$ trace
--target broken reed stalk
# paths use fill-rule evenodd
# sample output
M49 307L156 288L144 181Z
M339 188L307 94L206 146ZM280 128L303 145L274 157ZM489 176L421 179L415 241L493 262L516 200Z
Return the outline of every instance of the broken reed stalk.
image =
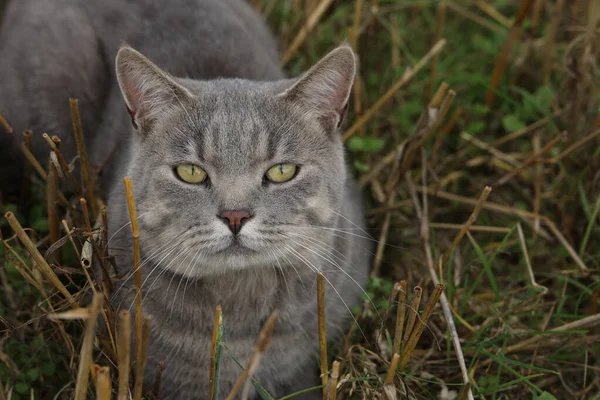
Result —
M522 23L527 15L528 11L534 0L522 0L521 5L514 22L508 34L500 54L496 62L490 81L489 88L486 94L485 103L487 106L491 106L495 99L495 90L499 83L503 75L512 47L518 36Z
M319 352L320 350L320 364L321 380L323 387L323 399L327 396L326 388L328 380L328 368L327 345L326 320L326 310L325 287L325 278L322 271L317 276L317 296L318 318Z
M397 315L394 338L393 348L393 352L399 354L401 350L402 344L402 339L405 319L406 313L407 281L403 279L400 283L400 289L398 297Z
M413 351L424 330L433 311L445 288L445 286L441 284L437 284L435 289L424 309L424 310L411 334L405 346L402 356L402 360L399 366L400 370L404 369L410 359L412 351Z
M482 192L478 201L472 213L467 221L463 226L463 228L459 231L452 244L450 249L444 256L442 261L442 265L446 264L453 252L455 248L460 242L472 224L476 221L479 214L491 192L493 188L486 186Z
M508 173L497 181L496 186L500 186L506 183L513 177L517 175L523 171L523 170L537 162L538 159L543 155L551 151L554 146L562 139L566 136L566 132L562 132L564 133L554 138L540 149L539 151L535 153L531 156L517 168L515 168Z
M46 191L47 209L50 245L52 245L60 239L60 234L59 215L57 207L58 195L58 173L53 163L50 161L48 164L48 179Z
M281 65L286 65L297 51L308 35L314 28L332 3L334 0L321 0L316 8L315 8L307 19L306 23L302 25L299 31L290 45L287 49L282 57Z
M218 337L219 335L219 328L222 323L222 309L219 304L216 308L212 340L210 360L209 377L209 400L216 400L218 395L215 391L216 367L215 361L216 359Z
M340 364L341 363L336 360L334 360L332 365L331 374L331 379L329 382L329 392L327 400L336 400L337 392L337 385L339 377Z
M409 306L409 311L408 309L409 314L406 329L403 340L406 343L410 336L413 330L419 311L420 303L422 295L422 288L419 286L414 286L414 296Z
M93 253L93 244L94 238L92 234L92 229L87 206L87 202L84 197L80 198L80 202L82 209L86 229L87 237L82 248L80 261L84 268L88 268L92 265Z
M111 400L112 388L110 376L110 371L107 366L101 367L95 364L96 376L96 400Z
M158 366L156 372L155 379L153 384L153 388L152 392L156 400L160 399L161 385L162 378L162 374L165 368L165 362L163 361L159 361Z
M32 171L32 163L25 163L21 191L23 198L30 193L30 187ZM32 137L33 132L30 130L24 130L22 133L24 147L28 149L31 154L33 154Z
M63 295L72 305L77 306L77 303L46 261L35 245L31 240L12 212L6 212L5 217L12 229L19 239L20 241L30 254L34 262L48 280L56 289L60 291Z
M373 117L378 110L394 96L396 92L410 81L427 63L432 57L440 52L446 43L446 39L441 39L430 49L428 53L411 68L406 70L402 77L370 108L344 133L342 139L345 142L357 132L369 119Z
M82 346L81 350L75 389L75 400L85 400L87 397L87 391L89 383L89 378L93 356L93 347L96 329L96 324L98 315L102 307L103 297L101 294L94 294L91 305L89 309L89 314L86 321Z
M246 367L235 383L233 388L225 400L234 400L238 392L249 377L251 377L257 367L262 355L269 347L271 340L272 333L280 313L279 309L275 309L271 314L261 330L260 334L255 346L255 349Z
M385 216L377 246L373 268L371 272L371 276L379 276L381 264L383 259L384 252L391 223L392 212L388 211ZM387 202L386 206L391 206L395 202L396 196L396 190L392 190L388 196Z
M72 174L69 169L68 163L66 161L59 148L60 140L57 136L50 137L46 132L42 134L43 137L49 145L54 154L55 154L61 168L62 173L67 176L69 182L72 186L75 192L81 193L81 189L77 181Z
M134 278L135 300L135 327L136 349L136 377L137 371L140 367L142 362L142 348L143 326L142 294L141 290L142 282L140 260L139 229L136 210L134 194L130 177L124 177L124 183L129 214L131 223L133 242L133 256Z
M89 199L90 205L94 219L98 214L98 207L95 196L94 187L94 182L90 168L84 138L80 114L78 106L78 99L69 98L73 130L76 141L78 154L80 159L80 165L86 192L85 195Z
M118 349L117 353L118 357L118 395L117 400L128 400L130 368L131 346L131 314L127 311L124 310L119 313L119 318L117 340L117 345Z
M142 396L144 372L148 356L148 352L152 319L152 316L143 316L143 335L141 349L141 354L136 354L136 359L135 380L133 400L141 400Z
M11 134L13 133L13 129L12 127L2 115L0 113L0 126L4 129L6 133Z
M400 356L398 353L394 353L392 360L388 369L386 377L385 382L386 385L393 384L393 382L398 364L399 362Z
M531 283L535 288L540 289L545 295L548 291L548 288L544 286L537 283L534 275L533 270L528 252L524 233L520 221L517 225L517 229L519 240L521 244L522 250L526 263L527 268Z

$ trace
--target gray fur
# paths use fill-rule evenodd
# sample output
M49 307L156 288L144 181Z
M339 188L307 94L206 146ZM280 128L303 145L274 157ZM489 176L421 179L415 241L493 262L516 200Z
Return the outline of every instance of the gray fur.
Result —
M16 115L22 110L3 98L0 111L27 127L34 123L67 131L68 113L57 104L76 93L85 94L81 112L92 120L85 131L95 160L103 160L111 153L108 196L110 250L125 277L113 297L113 305L133 309L131 235L122 178L129 175L133 182L140 228L144 312L154 317L146 379L150 385L158 361L165 361L162 399L208 399L209 357L215 307L222 305L226 345L243 366L247 363L262 325L276 307L282 311L270 346L253 376L276 397L319 384L317 363L316 274L322 270L328 280L327 299L328 337L333 340L350 327L351 313L347 308L359 304L359 294L366 279L370 254L359 194L345 164L344 151L338 131L355 73L355 56L347 45L336 49L298 79L283 80L272 40L257 16L244 3L232 0L178 0L161 9L158 1L98 2L63 0L63 13L47 9L43 29L62 30L52 22L69 14L85 14L89 20L83 27L78 19L67 22L76 32L89 30L93 40L72 44L86 35L59 36L66 48L62 50L49 41L44 47L29 48L43 60L30 75L32 88L39 92L42 118L27 107L22 119ZM28 0L9 8L0 46L9 50L9 60L0 69L15 76L18 44L6 44L16 28L9 15L25 24L34 22L32 7L54 8L43 0ZM173 168L182 163L198 164L207 171L210 183L193 185L183 182L174 175ZM271 166L288 161L300 166L294 179L282 184L266 183L263 175ZM114 73L88 74L78 67L101 71L107 66L95 67L94 58L115 53L122 38L159 65L126 46L119 51ZM236 238L218 216L223 210L248 210L253 215ZM220 399L228 394L241 370L226 353L221 370ZM13 102L22 105L33 100L35 91L28 92L23 81L1 82L11 87ZM85 53L57 72L49 62L74 48ZM83 76L74 86L59 78L77 72ZM125 104L132 110L134 129ZM52 86L52 91L39 91L44 85ZM320 398L317 390L308 398ZM111 70L114 63L103 61Z

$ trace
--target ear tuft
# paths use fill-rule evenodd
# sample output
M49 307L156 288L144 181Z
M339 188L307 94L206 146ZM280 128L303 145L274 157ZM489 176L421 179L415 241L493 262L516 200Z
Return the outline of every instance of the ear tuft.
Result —
M349 97L356 72L357 64L356 55L350 46L342 45L329 53L309 70L290 88L282 94L289 100L305 107L317 114L328 130L336 130L341 124L346 110Z
M116 59L116 76L130 115L135 128L142 127L154 121L157 115L171 106L176 102L180 102L192 96L187 89L180 85L143 55L130 47L124 46L119 49Z

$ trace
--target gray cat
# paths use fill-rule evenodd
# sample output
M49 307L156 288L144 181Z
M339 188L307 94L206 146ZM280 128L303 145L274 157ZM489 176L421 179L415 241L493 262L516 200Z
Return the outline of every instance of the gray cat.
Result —
M158 360L166 362L161 397L165 399L207 399L210 346L216 305L222 305L227 350L221 366L219 398L224 399L242 371L233 358L246 365L261 327L274 309L281 311L271 344L253 377L275 397L318 385L316 275L322 270L327 280L328 339L338 338L352 323L350 308L358 303L370 261L369 240L364 230L361 199L348 170L338 129L343 119L356 68L355 55L348 46L338 47L298 79L283 79L272 38L250 6L238 0L178 0L167 3L156 0L86 2L82 0L23 0L9 4L0 41L1 112L18 128L31 128L67 137L70 124L66 98L79 96L89 149L94 163L103 163L108 195L110 249L126 278L118 286L112 303L122 308L133 309L131 235L122 179L126 175L133 180L140 228L144 313L154 316L146 378L150 386ZM156 62L157 66L131 47L121 47L113 64L110 57L119 47L122 39ZM74 155L73 143L65 143L65 153ZM320 398L318 390L307 393L309 398ZM40 159L47 149L35 146ZM250 398L258 396L252 388Z

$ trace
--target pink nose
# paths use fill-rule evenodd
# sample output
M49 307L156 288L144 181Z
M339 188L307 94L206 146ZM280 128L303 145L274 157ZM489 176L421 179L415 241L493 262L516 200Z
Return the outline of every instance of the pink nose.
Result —
M246 211L226 211L221 214L221 217L225 223L227 223L232 233L237 235L240 231L242 227L246 220L250 219L250 214Z

